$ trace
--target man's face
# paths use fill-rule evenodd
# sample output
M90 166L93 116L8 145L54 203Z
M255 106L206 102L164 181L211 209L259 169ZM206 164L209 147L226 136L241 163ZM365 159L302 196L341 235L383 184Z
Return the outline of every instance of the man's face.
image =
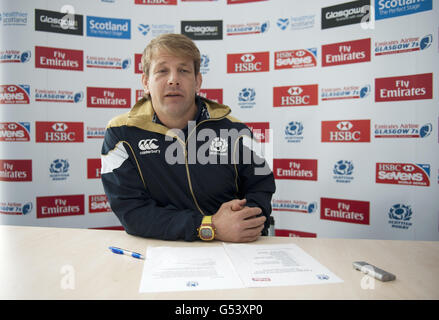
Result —
M150 94L154 109L160 117L161 115L171 119L180 119L189 114L196 111L195 96L201 86L201 74L195 75L194 64L192 60L188 58L175 56L165 51L157 50L153 56L150 67L148 76L143 75L142 80L145 92Z

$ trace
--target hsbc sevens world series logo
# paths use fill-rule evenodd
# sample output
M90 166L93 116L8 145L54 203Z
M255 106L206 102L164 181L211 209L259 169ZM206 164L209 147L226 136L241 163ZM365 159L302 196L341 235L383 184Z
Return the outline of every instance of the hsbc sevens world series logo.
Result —
M376 183L389 184L407 185L418 186L430 186L430 165L428 164L397 163L376 163Z

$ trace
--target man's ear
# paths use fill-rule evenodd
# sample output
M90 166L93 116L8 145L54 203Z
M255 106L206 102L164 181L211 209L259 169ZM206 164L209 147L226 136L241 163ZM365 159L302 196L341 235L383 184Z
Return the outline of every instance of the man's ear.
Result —
M147 96L150 92L149 91L148 83L149 85L149 79L143 72L142 77L142 82L144 90L144 92Z

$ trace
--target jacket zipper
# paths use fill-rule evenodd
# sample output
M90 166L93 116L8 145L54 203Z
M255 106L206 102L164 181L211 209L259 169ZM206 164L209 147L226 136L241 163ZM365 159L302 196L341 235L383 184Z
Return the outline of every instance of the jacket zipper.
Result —
M210 121L218 121L223 119L231 112L229 111L228 113L221 117L212 119L212 118L201 121L196 125L194 129L189 133L185 143L184 143L185 163L187 176L188 180L189 188L195 204L197 208L204 217L206 215L205 214L199 205L197 200L193 191L190 175L188 163L187 144L192 133L196 130L198 126L205 122ZM177 138L182 142L178 137Z

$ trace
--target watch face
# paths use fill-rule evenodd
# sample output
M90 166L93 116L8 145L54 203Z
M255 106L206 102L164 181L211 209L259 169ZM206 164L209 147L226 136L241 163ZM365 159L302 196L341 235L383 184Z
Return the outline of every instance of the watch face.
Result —
M207 228L203 227L205 228L201 228L200 233L200 237L203 239L210 239L214 236L213 235L211 228Z

